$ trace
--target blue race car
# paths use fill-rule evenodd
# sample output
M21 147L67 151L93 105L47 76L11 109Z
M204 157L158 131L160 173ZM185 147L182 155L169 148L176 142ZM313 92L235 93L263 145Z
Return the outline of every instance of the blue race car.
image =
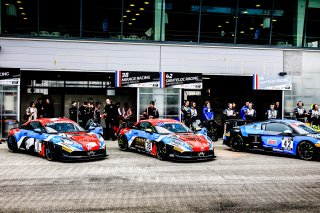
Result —
M130 149L134 149L156 157L161 160L173 159L178 160L211 160L215 158L214 151L213 142L207 134L206 128L202 128L200 132L194 132L182 123L172 119L150 119L148 120L143 120L138 122L131 127L125 128L120 130L118 141L118 144L121 150L126 151Z
M256 122L240 126L234 127L226 131L223 137L223 143L228 146L234 151L243 151L247 149L256 149L299 156L302 160L310 160L315 158L320 151L320 133L303 123L295 120L268 120L261 122Z
M56 160L70 160L91 159L106 158L106 145L101 133L102 129L100 125L89 125L87 130L84 129L75 122L66 118L41 118L34 120L28 121L19 128L14 128L10 130L7 143L8 149L12 152L16 152L23 150L44 157L49 161Z

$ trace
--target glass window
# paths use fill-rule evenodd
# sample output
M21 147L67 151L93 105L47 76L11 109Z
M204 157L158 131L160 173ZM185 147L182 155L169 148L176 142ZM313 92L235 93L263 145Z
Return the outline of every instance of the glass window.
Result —
M37 35L37 1L25 1L5 0L7 1L2 1L1 6L1 13L0 21L1 19L0 30L0 34L7 35L14 35L18 34L27 35Z
M290 1L289 5L287 0L275 0L274 3L274 10L272 24L272 39L271 43L272 45L283 46L291 46L295 45L294 43L296 32L294 32L295 27L296 29L297 21L297 0Z
M238 44L255 44L268 45L270 36L270 30L272 26L272 1L265 0L255 1L250 1L240 0L239 3L237 26L237 35L236 39Z
M235 20L235 16L236 10L237 0L222 1L222 0L218 1L204 0L202 1L201 18L201 25L200 30L201 32L200 37L200 41L203 42L218 43L216 42L229 43L234 43Z
M278 132L282 133L286 130L288 130L292 131L291 128L284 124L276 123L268 123L270 124L266 124L265 130L268 131Z
M82 35L84 37L99 38L108 39L120 39L121 29L121 15L122 1L119 0L115 1L88 0L87 0L83 0L83 14L82 21L83 25L82 30L83 28Z
M186 1L176 0L166 0L165 7L164 22L165 20L165 41L175 41L194 42L198 42L198 34L199 16L199 12L200 0L190 0Z
M306 35L306 39L305 37L306 43L306 47L316 47L316 48L320 47L319 45L320 39L320 28L319 30L320 22L320 3L318 0L316 4L314 0L314 4L308 3L310 4L308 10L306 18L306 30L305 28Z

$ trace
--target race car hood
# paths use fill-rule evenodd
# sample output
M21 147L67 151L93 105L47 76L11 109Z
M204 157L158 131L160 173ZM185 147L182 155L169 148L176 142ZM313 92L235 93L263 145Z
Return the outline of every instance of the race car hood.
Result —
M180 133L175 135L178 139L190 145L195 152L208 151L209 149L210 144L209 143L205 138L204 136L193 134L195 133Z
M85 133L81 133L79 134L68 134L67 137L77 143L81 145L85 151L95 150L99 150L100 146L100 142L98 138L95 134Z

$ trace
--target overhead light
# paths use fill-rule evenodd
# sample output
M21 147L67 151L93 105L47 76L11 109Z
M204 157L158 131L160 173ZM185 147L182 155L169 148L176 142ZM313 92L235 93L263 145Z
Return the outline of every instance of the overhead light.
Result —
M25 17L22 19L26 20L29 18Z
M135 19L137 18L132 18L133 21L137 20Z
M219 25L218 24L218 28L221 28L223 26Z
M141 14L139 13L134 14L137 16L138 16Z
M227 21L224 23L228 24L231 22Z
M259 25L262 27L265 25L261 24Z
M23 2L21 2L21 1L17 1L18 4Z
M134 4L130 4L131 7L134 7L136 5Z
M260 4L256 4L256 7L260 7L261 5Z
M252 27L248 29L253 30L255 29Z
M232 37L234 37L234 34L232 34Z
M4 5L8 6L11 4L7 3Z
M141 11L145 10L143 9L145 8L140 8Z
M21 10L25 9L23 7L19 7L20 11Z
M242 12L244 13L242 14L247 14L249 12L246 10Z
M124 15L123 18L127 18L127 15Z
M244 34L244 31L240 31L241 34Z
M131 21L129 24L128 22L128 25L132 25Z
M129 13L132 11L128 9L128 10L125 11Z
M27 15L24 13L24 12L20 14L22 15Z
M144 4L148 5L150 3L147 1L145 1Z
M275 22L278 20L274 19L271 21Z

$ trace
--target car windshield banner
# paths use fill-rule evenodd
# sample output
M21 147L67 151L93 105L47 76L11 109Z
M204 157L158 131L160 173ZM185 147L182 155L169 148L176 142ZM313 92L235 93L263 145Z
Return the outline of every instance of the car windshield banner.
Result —
M159 82L160 77L158 72L148 72L128 71L116 71L116 87L159 87L160 85L160 80Z
M271 75L262 75L254 74L253 77L253 89L256 90L291 90L292 88L292 80L291 76L287 76Z
M160 84L161 88L172 88L191 89L202 89L202 74L200 73L184 73L166 72L161 72L160 79Z

